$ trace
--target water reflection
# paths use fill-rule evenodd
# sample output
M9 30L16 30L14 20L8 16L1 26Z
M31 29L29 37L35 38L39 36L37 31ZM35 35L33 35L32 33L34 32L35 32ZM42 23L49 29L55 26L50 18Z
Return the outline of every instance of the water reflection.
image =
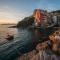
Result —
M19 50L23 53L27 52L35 48L38 43L41 42L46 38L47 38L49 33L47 35L47 32L43 30L37 29L30 30L26 29L22 29L17 31L22 32L18 34L20 34L19 36L22 35L22 41L25 43L23 44L21 50L19 47ZM23 34L21 34L21 33L22 33ZM20 41L21 41L21 40L20 39Z
M21 52L21 54L24 53L28 52L34 49L35 49L36 45L40 42L44 40L46 40L42 37L46 37L52 32L54 31L52 30L50 31L48 30L33 29L29 30L31 29L17 29L15 30L17 31L13 30L16 32L11 32L16 34L16 35L14 39L14 40L11 41L0 46L0 59L2 60L6 59L4 60L9 60L13 59L19 55ZM10 31L14 31L12 30L14 29L10 30ZM50 33L49 34L49 32L50 32Z

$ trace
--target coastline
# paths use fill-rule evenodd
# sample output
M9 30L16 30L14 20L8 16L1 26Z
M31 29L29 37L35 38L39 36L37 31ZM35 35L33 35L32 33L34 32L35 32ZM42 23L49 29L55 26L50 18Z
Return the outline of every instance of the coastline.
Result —
M48 40L41 43L38 43L35 48L36 49L34 49L31 51L20 56L15 60L60 60L60 52L59 51L55 51L52 49L50 49L54 46L50 46L48 45L52 43L48 43L52 41ZM57 31L59 31L58 29ZM56 31L55 30L55 32L56 32ZM53 34L54 34L54 33L53 32Z
M15 26L10 26L7 28L17 28L16 24Z
M54 53L49 49L44 50L46 49L43 50L35 49L31 51L22 55L15 59L16 60L52 60L52 59L56 60L60 60L60 56L59 56ZM41 44L40 43L38 44L37 43L36 49L38 45L39 46L38 48L40 48L40 46L39 45ZM43 57L43 58L42 59L42 57Z

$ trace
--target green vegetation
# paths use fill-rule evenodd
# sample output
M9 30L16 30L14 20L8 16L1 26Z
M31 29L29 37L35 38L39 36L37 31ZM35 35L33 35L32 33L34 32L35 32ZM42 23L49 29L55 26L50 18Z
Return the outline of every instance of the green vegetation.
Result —
M25 28L31 25L32 25L32 24L34 21L34 17L32 16L28 16L30 17L25 17L22 21L18 22L17 26L18 28L20 27L23 28L21 27Z

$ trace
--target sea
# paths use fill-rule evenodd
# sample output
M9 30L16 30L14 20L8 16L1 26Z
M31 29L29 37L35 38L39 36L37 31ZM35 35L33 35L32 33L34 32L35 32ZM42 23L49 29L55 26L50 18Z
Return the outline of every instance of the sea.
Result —
M0 60L14 60L19 56L23 54L33 50L34 48L35 50L36 45L39 43L43 42L45 38L46 39L51 33L54 33L52 32L56 29L53 30L49 29L50 30L46 29L46 30L35 29L31 28L33 29L27 28L9 28L10 26L14 26L12 25L0 25ZM12 34L14 37L13 41L12 39L11 41L6 39L7 34Z

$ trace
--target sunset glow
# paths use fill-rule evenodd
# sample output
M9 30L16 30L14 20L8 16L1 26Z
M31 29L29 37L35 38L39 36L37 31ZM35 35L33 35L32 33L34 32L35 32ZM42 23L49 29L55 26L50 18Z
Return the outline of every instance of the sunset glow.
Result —
M49 11L56 10L60 9L60 0L59 2L56 0L0 0L0 23L16 23L24 18L33 14L34 9L41 8L39 9L44 9Z

